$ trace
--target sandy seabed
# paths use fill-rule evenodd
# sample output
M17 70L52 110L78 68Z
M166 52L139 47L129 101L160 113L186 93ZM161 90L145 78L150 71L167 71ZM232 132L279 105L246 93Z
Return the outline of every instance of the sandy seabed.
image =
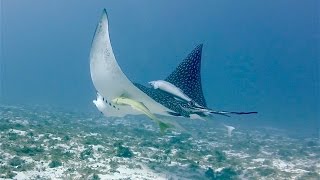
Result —
M187 131L172 130L162 135L153 122L142 116L129 116L120 119L106 118L94 113L77 113L48 108L0 105L0 179L302 179L320 179L320 149L319 138L297 138L287 135L285 131L273 128L260 127L248 130L238 127L233 132L232 137L228 137L226 130L223 126L209 126L207 122L182 119L177 120Z

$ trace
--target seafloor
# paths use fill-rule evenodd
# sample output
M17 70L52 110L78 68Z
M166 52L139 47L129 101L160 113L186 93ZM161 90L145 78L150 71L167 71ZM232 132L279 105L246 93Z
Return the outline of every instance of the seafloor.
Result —
M243 129L239 128L235 130L231 138L227 136L226 129L222 126L208 126L208 122L182 119L178 121L186 128L185 132L170 131L161 136L157 127L145 117L128 117L120 119L105 118L96 114L67 112L55 109L21 106L17 107L0 105L0 179L278 179L320 179L320 151L319 138L294 138L279 130L267 128Z

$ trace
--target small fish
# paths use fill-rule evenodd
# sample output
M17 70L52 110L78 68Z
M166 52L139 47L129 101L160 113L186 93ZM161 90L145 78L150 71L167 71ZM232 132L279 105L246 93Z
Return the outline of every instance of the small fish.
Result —
M128 105L132 107L134 109L138 111L142 112L151 119L155 121L159 126L162 133L165 132L166 129L173 127L173 125L163 122L160 120L152 113L150 111L143 103L129 98L123 97L119 97L112 100L113 103L119 105Z
M227 128L228 136L229 137L231 137L232 133L231 135L232 131L236 128L235 127L226 125L223 125Z
M155 80L157 81L152 81L148 82L154 89L158 89L168 93L172 95L176 100L184 101L188 103L193 106L202 107L198 104L184 93L182 90L171 83L163 80Z

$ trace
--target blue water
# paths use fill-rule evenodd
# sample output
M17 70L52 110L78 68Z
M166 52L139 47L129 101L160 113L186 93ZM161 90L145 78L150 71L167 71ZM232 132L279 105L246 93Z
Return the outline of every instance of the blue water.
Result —
M202 60L202 86L208 106L220 110L245 111L259 111L257 115L234 117L228 120L217 116L216 121L231 122L245 129L268 127L283 129L289 135L296 135L300 137L319 138L320 115L319 58L320 33L319 28L319 1L315 0L302 1L296 0L264 1L215 1L205 0L200 2L195 0L185 1L150 1L146 0L134 1L53 1L31 0L27 1L9 0L1 0L1 55L0 62L1 68L0 77L1 81L0 104L21 107L29 106L62 108L71 112L93 113L94 118L99 114L91 101L96 97L89 70L89 54L94 31L103 9L106 8L109 17L111 41L115 55L122 69L131 80L144 84L151 80L164 79L198 44L203 43ZM215 127L214 123L209 125Z
M209 106L219 109L232 110L251 110L260 112L253 122L278 125L284 128L289 127L296 131L316 133L319 125L319 55L317 51L319 47L319 20L317 12L317 1L287 1L271 2L267 1L259 2L251 1L241 2L191 1L185 2L179 1L173 2L169 1L153 2L146 1L128 2L118 2L96 1L84 2L70 1L66 2L20 1L1 1L1 38L2 48L1 53L2 79L1 101L8 103L25 103L48 104L84 109L90 108L95 94L90 77L88 56L95 27L103 8L107 9L109 15L112 45L117 59L121 67L130 79L142 83L155 79L164 79L197 44L204 43L202 66L203 89Z

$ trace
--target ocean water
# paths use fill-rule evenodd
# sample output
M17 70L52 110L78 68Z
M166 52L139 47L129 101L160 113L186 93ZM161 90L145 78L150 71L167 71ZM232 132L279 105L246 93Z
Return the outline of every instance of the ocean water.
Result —
M81 2L77 1L1 0L0 115L0 179L302 179L320 179L320 128L319 47L320 39L319 2L315 0L305 1L292 0L268 1L176 1L96 1ZM208 107L219 110L236 111L257 111L259 114L243 115L227 117L216 115L206 121L183 118L168 118L184 128L170 130L162 134L157 126L144 115L126 116L122 118L104 117L91 102L96 98L96 91L90 76L89 55L93 36L104 7L108 13L110 37L114 53L121 68L130 80L145 85L152 80L166 78L185 57L199 44L203 44L201 73L203 91ZM224 125L235 127L230 137Z

